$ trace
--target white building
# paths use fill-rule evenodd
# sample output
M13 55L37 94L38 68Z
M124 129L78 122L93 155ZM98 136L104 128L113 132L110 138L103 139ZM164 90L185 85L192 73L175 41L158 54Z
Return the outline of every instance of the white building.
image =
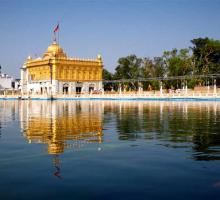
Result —
M6 74L0 74L0 90L11 89L12 89L13 82L13 78Z

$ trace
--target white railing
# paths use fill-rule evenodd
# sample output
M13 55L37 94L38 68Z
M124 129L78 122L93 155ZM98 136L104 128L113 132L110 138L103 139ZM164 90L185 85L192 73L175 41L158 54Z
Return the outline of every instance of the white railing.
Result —
M220 98L220 90L216 91L216 93L209 91L210 92L198 91L189 91L188 89L188 92L181 91L177 93L172 92L170 93L160 93L160 91L151 92L147 91L135 92L120 92L105 93L101 92L97 94L87 93L83 93L79 94L75 93L67 94L51 94L53 95L47 94L0 94L0 99L14 98L33 99L31 98L48 99L54 98L57 99L62 99L89 98L98 98L102 99L103 98L107 98L111 99L113 98L117 99L136 98L188 98Z

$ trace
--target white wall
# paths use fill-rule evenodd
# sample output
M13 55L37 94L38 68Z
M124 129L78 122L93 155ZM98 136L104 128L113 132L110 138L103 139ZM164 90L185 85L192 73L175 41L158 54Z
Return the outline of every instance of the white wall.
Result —
M12 77L8 77L7 75L1 74L0 75L0 89L12 89L12 85L13 79Z
M41 86L43 89L43 93L47 93L50 94L50 87L51 85L50 80L43 80L39 81L27 81L27 93L31 92L40 94L41 92ZM54 94L58 94L56 93L62 94L63 92L63 86L64 84L68 85L68 93L74 93L76 90L77 83L75 82L65 82L54 80L52 80L52 93ZM82 82L81 87L82 85L82 92L89 92L89 86L90 84L94 85L94 90L101 90L102 88L102 81L98 81L100 82ZM22 83L26 82L24 81L22 81ZM24 85L22 87L23 89Z

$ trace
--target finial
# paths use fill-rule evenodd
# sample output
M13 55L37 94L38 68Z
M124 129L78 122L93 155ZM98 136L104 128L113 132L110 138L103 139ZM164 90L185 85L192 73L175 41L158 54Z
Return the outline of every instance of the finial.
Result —
M102 61L102 57L99 53L97 56L97 60Z
M56 34L54 34L53 40L53 44L56 44L57 42L56 38Z
M29 55L27 59L28 60L32 60L32 57Z

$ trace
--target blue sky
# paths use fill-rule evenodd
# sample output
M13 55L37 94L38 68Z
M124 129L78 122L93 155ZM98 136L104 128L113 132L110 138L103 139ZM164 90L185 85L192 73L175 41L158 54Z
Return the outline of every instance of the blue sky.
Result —
M117 61L119 57L135 54L140 57L152 57L162 55L164 50L170 50L173 48L182 48L189 47L191 39L199 37L208 37L216 39L220 39L220 0L35 0L0 0L0 65L2 65L2 71L17 77L19 77L19 69L29 54L33 57L42 55L52 41L53 29L59 20L60 24L60 44L68 55L72 57L95 58L97 54L101 54L103 57L105 68L113 72L117 65Z

